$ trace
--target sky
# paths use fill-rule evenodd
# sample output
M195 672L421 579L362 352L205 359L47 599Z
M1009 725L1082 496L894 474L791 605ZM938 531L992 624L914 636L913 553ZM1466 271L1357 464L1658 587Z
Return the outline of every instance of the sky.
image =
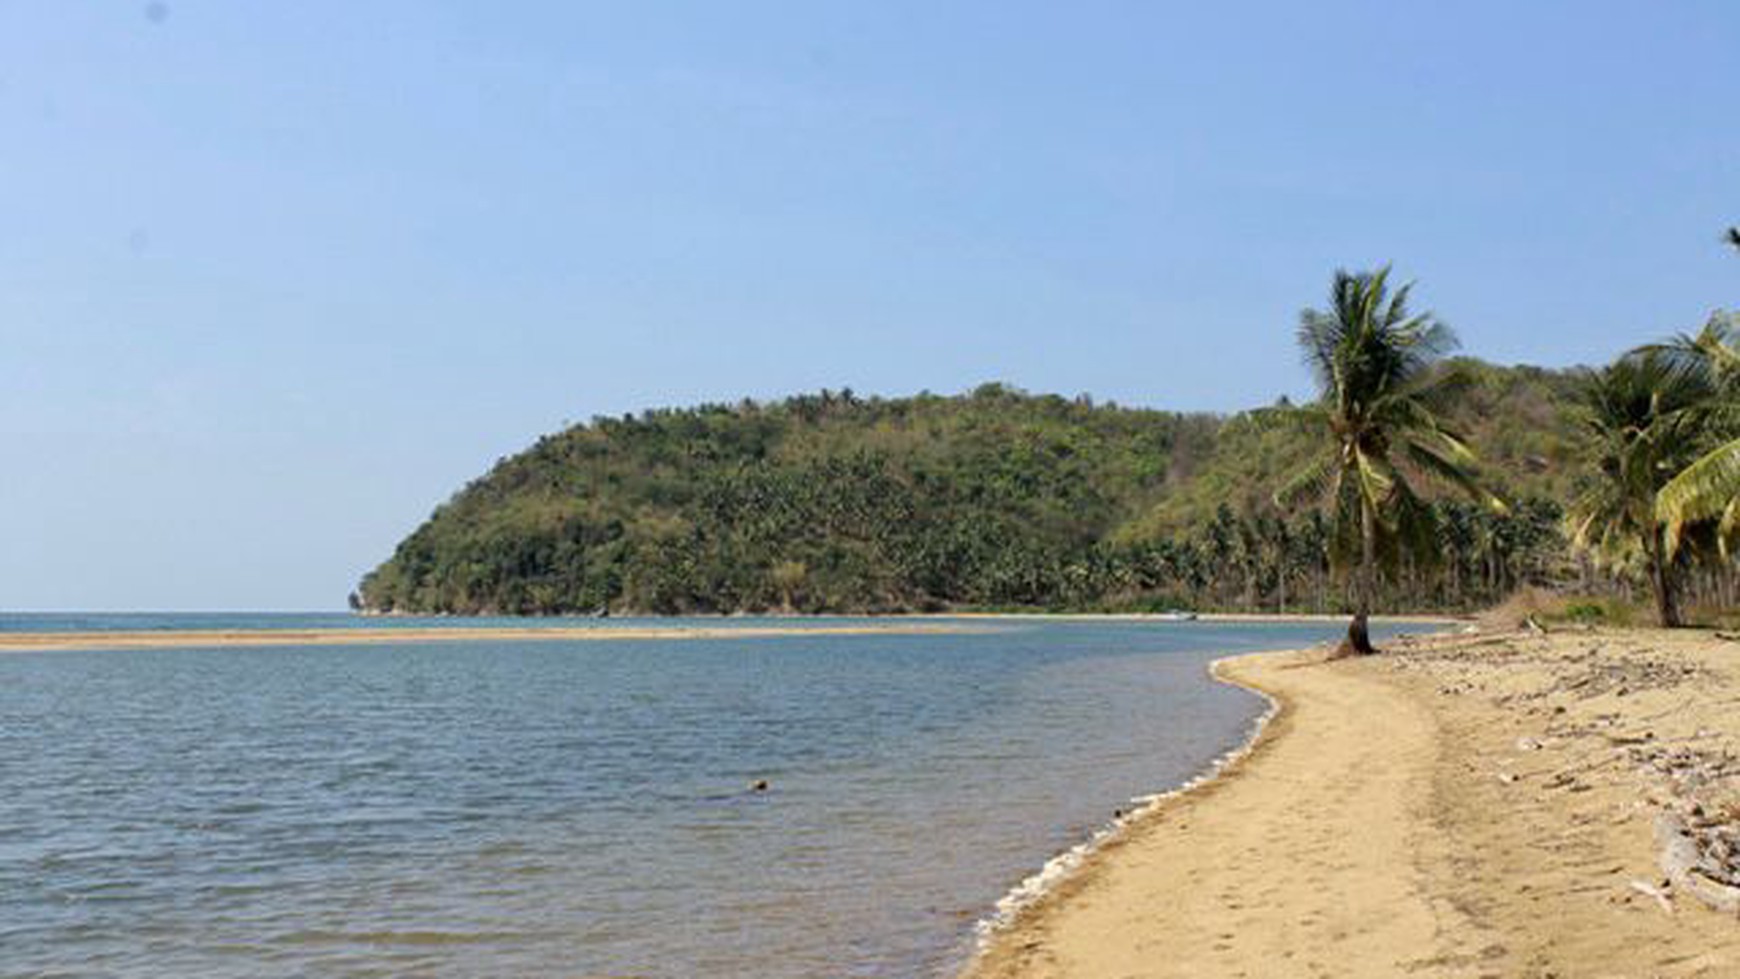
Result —
M985 381L1163 408L1230 411L1310 392L1292 342L1298 310L1321 303L1333 270L1391 263L1475 355L1501 362L1596 364L1637 343L1697 327L1714 307L1740 305L1740 259L1718 241L1740 208L1740 4L1713 2L1234 3L824 2L83 2L0 0L0 609L332 609L439 501L539 435L600 414L846 387L865 395L963 391Z

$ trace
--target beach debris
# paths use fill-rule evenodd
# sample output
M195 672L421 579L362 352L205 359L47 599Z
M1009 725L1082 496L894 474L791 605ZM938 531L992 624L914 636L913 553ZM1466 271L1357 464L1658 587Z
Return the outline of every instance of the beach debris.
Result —
M1661 868L1673 886L1692 895L1710 907L1727 914L1740 914L1740 875L1732 862L1734 842L1732 834L1721 834L1707 845L1689 822L1677 812L1663 811L1655 819L1655 834ZM1705 830L1714 827L1713 821L1706 821Z
M1561 788L1578 784L1577 775L1573 770L1566 769L1554 773L1545 784L1545 788L1552 789Z
M1629 885L1631 889L1643 895L1654 899L1662 911L1667 914L1672 915L1675 911L1671 898L1666 891L1646 881L1639 879L1633 879Z
M770 783L764 779L758 779L750 782L749 789L754 792L767 792L770 788Z
M1740 743L1704 718L1724 717L1740 703L1728 672L1698 650L1684 656L1677 642L1643 643L1628 635L1595 635L1590 639L1542 636L1514 632L1499 638L1419 643L1401 653L1410 671L1424 674L1426 690L1444 696L1492 693L1485 700L1510 714L1517 725L1501 743L1517 752L1497 770L1470 765L1472 776L1488 770L1503 785L1538 784L1543 791L1581 794L1617 785L1627 775L1637 780L1630 803L1617 803L1618 810L1583 810L1586 819L1654 828L1654 845L1663 879L1638 879L1612 897L1615 901L1646 897L1671 914L1679 901L1693 900L1725 914L1740 916ZM1521 755L1536 752L1561 763L1532 771Z
M1640 734L1604 734L1603 736L1610 745L1617 746L1626 746L1646 743L1654 739L1654 732L1647 731Z

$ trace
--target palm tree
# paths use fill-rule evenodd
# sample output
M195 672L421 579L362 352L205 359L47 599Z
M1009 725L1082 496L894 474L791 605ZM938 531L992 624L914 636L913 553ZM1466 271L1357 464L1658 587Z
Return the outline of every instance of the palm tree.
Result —
M1658 497L1673 476L1695 457L1699 441L1698 426L1689 413L1708 402L1711 391L1705 375L1686 367L1683 359L1664 349L1642 349L1587 377L1581 392L1582 426L1589 438L1592 477L1573 501L1566 516L1572 543L1593 553L1599 562L1614 569L1642 571L1649 581L1662 627L1681 626L1680 591L1683 556L1675 558L1674 526L1658 514Z
M1677 549L1686 527L1703 521L1718 520L1718 536L1726 540L1740 523L1740 438L1733 438L1740 426L1740 318L1717 312L1697 336L1683 336L1667 344L1642 349L1649 356L1658 357L1704 396L1703 402L1683 406L1679 422L1688 437L1718 433L1728 437L1682 469L1661 487L1656 502L1656 514L1664 523L1670 556Z
M1345 584L1353 615L1341 654L1372 653L1368 625L1382 567L1394 567L1405 556L1428 562L1435 556L1433 510L1416 494L1411 479L1422 476L1448 483L1498 508L1503 505L1479 487L1474 454L1442 417L1467 380L1463 372L1442 364L1442 358L1457 345L1453 332L1431 314L1408 311L1409 284L1389 292L1389 267L1366 273L1335 272L1328 309L1301 312L1297 339L1319 388L1315 402L1296 409L1272 409L1264 414L1307 432L1321 442L1316 456L1275 495L1282 507L1313 500L1331 513L1330 563Z

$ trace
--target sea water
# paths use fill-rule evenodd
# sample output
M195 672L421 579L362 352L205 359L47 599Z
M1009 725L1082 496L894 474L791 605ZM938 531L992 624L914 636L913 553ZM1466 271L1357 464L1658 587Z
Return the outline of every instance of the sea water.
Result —
M1305 646L1332 638L1334 625L1223 625L1118 621L971 620L959 634L505 642L487 639L361 646L0 653L0 976L779 976L947 976L971 951L975 923L1047 859L1087 838L1134 798L1183 782L1243 739L1264 705L1255 695L1211 681L1206 664L1231 652ZM0 629L257 627L387 623L332 617L137 617L127 623L100 617L6 619Z

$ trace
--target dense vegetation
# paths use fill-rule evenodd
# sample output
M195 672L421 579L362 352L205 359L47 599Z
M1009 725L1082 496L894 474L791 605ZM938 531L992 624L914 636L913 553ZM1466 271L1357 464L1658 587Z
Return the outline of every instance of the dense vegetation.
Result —
M1386 270L1335 274L1326 310L1303 310L1297 338L1318 384L1315 399L1226 417L1131 409L986 384L969 395L862 399L848 391L601 419L539 440L442 504L351 596L352 607L389 612L884 612L957 608L1353 610L1346 649L1369 653L1363 622L1373 609L1460 610L1495 602L1527 583L1628 600L1646 588L1662 624L1681 624L1686 602L1734 605L1737 589L1731 543L1740 536L1740 324L1719 312L1699 334L1638 348L1600 370L1543 370L1446 359L1456 337L1430 314L1408 311L1408 285L1390 291Z
M1636 348L1606 367L1583 378L1576 389L1585 464L1567 524L1574 543L1621 581L1647 581L1659 625L1676 626L1686 622L1685 600L1732 610L1736 597L1733 543L1740 534L1740 321L1718 309L1699 332ZM1729 228L1726 241L1740 249L1740 228Z
M1569 528L1573 541L1616 575L1647 582L1659 623L1668 627L1685 623L1685 598L1707 602L1713 581L1719 604L1733 604L1731 543L1740 529L1740 330L1726 314L1716 313L1700 334L1635 349L1585 380L1579 391L1588 462L1587 474L1571 507Z
M748 402L602 419L544 438L462 490L401 544L392 558L364 578L356 601L367 609L467 613L882 611L956 608L1337 610L1345 603L1328 565L1330 522L1314 509L1281 510L1271 497L1310 446L1258 417L1180 414L1029 394L991 383L965 395L884 399L825 392L766 405ZM1385 580L1383 602L1412 609L1467 609L1570 567L1559 528L1571 430L1564 397L1576 380L1569 374L1458 361L1469 380L1453 420L1492 452L1493 487L1516 502L1507 514L1445 499L1435 500L1444 561L1430 569L1406 560Z
M1463 610L1489 604L1530 583L1627 600L1648 591L1663 625L1681 624L1687 603L1733 607L1737 594L1732 542L1740 536L1740 324L1718 311L1701 333L1638 348L1601 370L1552 371L1445 358L1455 339L1431 314L1408 311L1406 286L1390 292L1384 271L1336 274L1327 309L1302 312L1298 339L1318 382L1318 397L1303 407L1282 403L1229 418L1124 408L986 385L965 396L861 399L847 392L601 419L543 439L456 494L363 580L352 605L376 611L514 613L946 610L951 608L1353 610L1347 649L1367 652L1363 623L1369 610Z

